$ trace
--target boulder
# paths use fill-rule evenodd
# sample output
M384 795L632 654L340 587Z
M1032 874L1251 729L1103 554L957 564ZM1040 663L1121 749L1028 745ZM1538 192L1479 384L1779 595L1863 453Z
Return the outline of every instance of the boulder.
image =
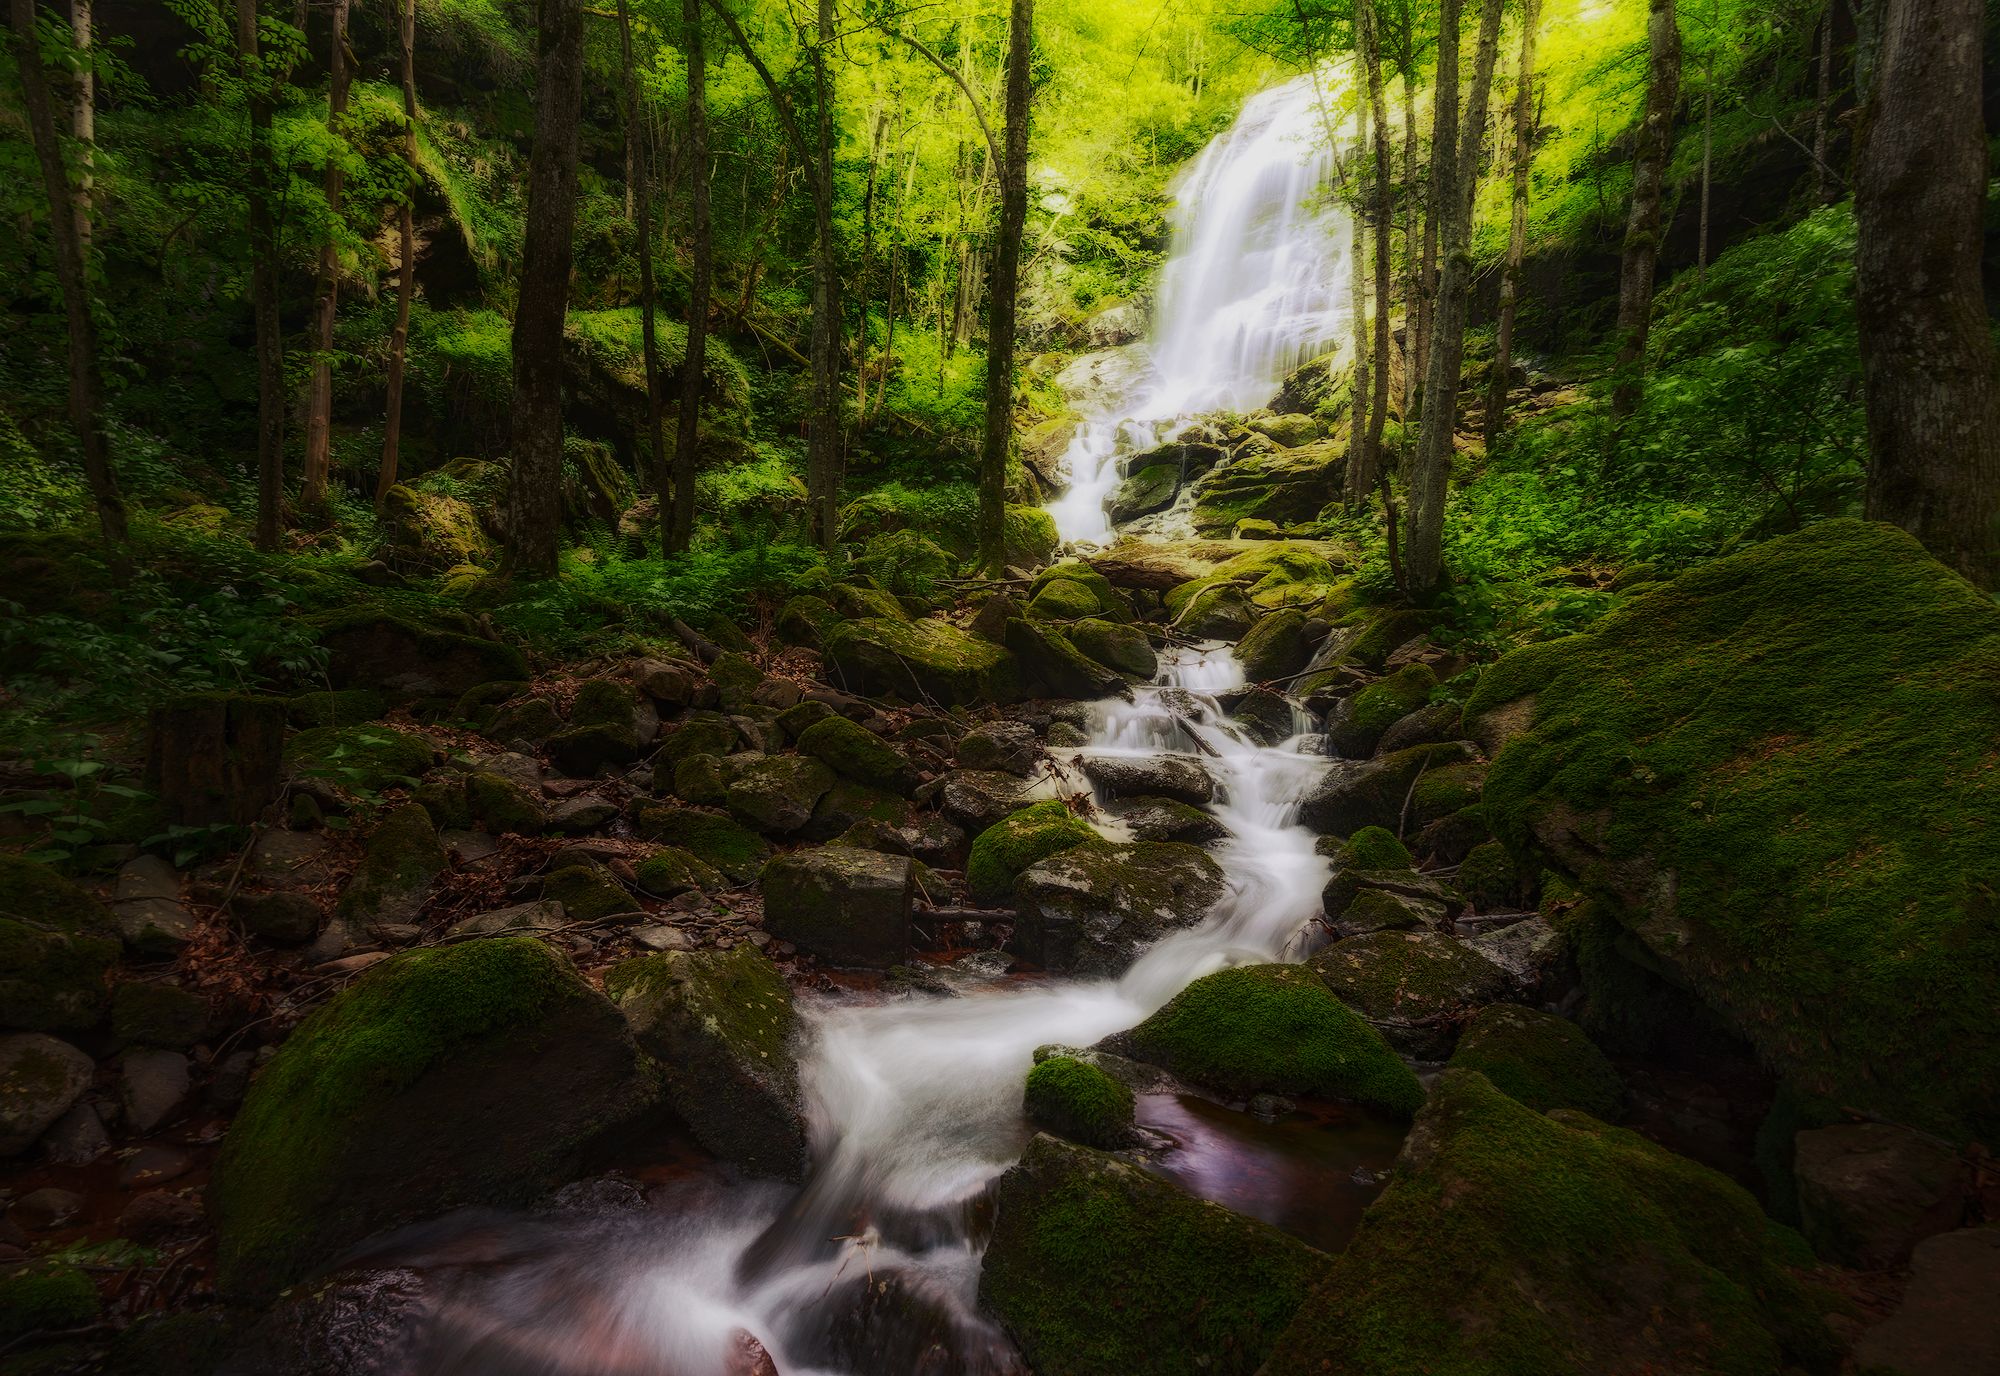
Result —
M1336 750L1347 758L1365 758L1373 753L1388 731L1425 706L1437 683L1436 674L1426 665L1420 663L1407 666L1343 699L1327 722L1327 733Z
M639 758L641 747L636 726L629 718L622 722L600 722L569 726L549 737L545 745L552 763L566 778L591 779L608 768L629 765Z
M515 781L497 773L479 771L466 776L465 785L466 802L471 816L493 834L539 835L548 825L549 817L539 798Z
M807 1165L808 1148L794 1046L798 1023L784 975L756 947L746 944L725 951L671 952L632 959L612 969L605 978L606 993L627 1017L641 1048L659 1064L670 1103L710 1152L751 1172L800 1179Z
M542 881L541 893L544 900L561 906L572 922L592 922L615 917L639 915L638 905L617 878L606 866L593 862L568 863L559 855L556 868Z
M652 760L657 774L697 755L726 756L736 749L739 738L738 727L723 713L704 710L689 712L671 732L666 733Z
M542 899L495 910L464 919L452 925L447 934L454 938L512 933L555 932L568 924L571 919L563 903L553 899Z
M1899 1307L1889 1318L1865 1332L1853 1354L1859 1370L1889 1376L1957 1376L2000 1369L2000 1309L1992 1300L2000 1290L2000 1225L1956 1230L1918 1244L1911 1260L1910 1278Z
M1832 1370L1838 1351L1820 1318L1836 1302L1804 1278L1812 1257L1797 1234L1771 1222L1742 1187L1635 1135L1565 1109L1543 1116L1500 1092L1475 1071L1446 1070L1406 1142L1390 1185L1364 1216L1359 1231L1276 1345L1262 1376L1305 1376L1326 1371L1329 1354L1352 1376L1406 1376L1413 1372L1532 1372L1555 1376L1642 1376L1665 1371L1776 1376L1791 1369Z
M1416 746L1451 741L1462 737L1462 715L1458 706L1447 701L1417 708L1397 720L1383 731L1373 748L1382 753L1392 753Z
M410 925L418 919L434 879L450 865L427 810L411 802L392 809L369 837L364 858L338 900L338 913L348 923L371 930Z
M1471 747L1457 742L1419 747L1361 762L1340 762L1330 769L1301 803L1301 822L1324 835L1349 835L1363 827L1376 826L1393 831L1403 824L1421 776L1468 760Z
M1570 953L1562 935L1544 918L1532 914L1517 922L1467 938L1464 944L1498 966L1512 982L1515 997L1531 1001L1554 999L1566 991L1570 983Z
M298 1026L257 1079L222 1144L207 1198L218 1236L218 1287L228 1296L261 1301L377 1231L471 1204L522 1204L561 1183L596 1145L654 1107L660 1091L619 1011L581 979L565 957L532 937L492 937L410 952L378 964Z
M1032 1125L1071 1141L1107 1150L1124 1146L1133 1139L1135 1103L1131 1090L1094 1064L1073 1056L1058 1054L1038 1057L1025 1082L1023 1111Z
M99 1021L110 1004L105 975L120 953L120 935L111 914L86 892L45 865L19 856L0 854L0 1027L51 1032L87 1029Z
M1796 1134L1793 1169L1797 1182L1801 1230L1820 1256L1860 1270L1883 1271L1904 1265L1919 1242L1955 1227L1963 1218L1969 1188L1968 1173L1960 1154L1933 1138L1890 1124L1859 1121L1808 1130Z
M177 1051L144 1047L127 1050L121 1058L120 1101L129 1127L140 1135L149 1134L168 1120L187 1101L191 1080L189 1057Z
M1009 620L1005 633L1005 644L1018 663L1022 684L1028 691L1047 696L1089 701L1127 691L1123 675L1083 653L1058 628L1024 619ZM1050 590L1078 586L1070 581L1051 583Z
M334 688L373 687L395 698L458 697L477 685L497 681L523 682L531 677L521 653L507 646L436 625L367 608L324 616L318 623L319 643L328 652L327 675Z
M1041 748L1032 727L1023 722L999 720L967 733L958 743L956 762L963 769L978 771L999 771L1025 778L1032 777L1040 764Z
M1228 835L1228 829L1212 814L1187 803L1164 798L1140 796L1115 802L1108 810L1137 841L1172 841L1203 845Z
M635 865L635 873L639 888L657 898L672 898L687 892L712 892L727 887L728 882L721 872L689 851L675 846L663 846Z
M772 756L750 761L733 769L724 794L729 811L746 824L768 834L782 835L800 830L812 819L814 808L824 794L835 784L834 772L817 760L800 756Z
M1253 416L1246 421L1247 428L1270 439L1283 448L1294 448L1311 442L1321 435L1321 425L1312 415L1293 412Z
M841 776L906 796L916 781L916 771L910 760L871 731L843 717L831 715L805 729L797 738L799 752L817 759Z
M96 1067L90 1056L65 1041L40 1033L22 1033L0 1036L0 1157L12 1157L24 1152L70 1109L90 1083Z
M1625 1089L1616 1070L1576 1024L1554 1014L1510 1004L1494 1004L1478 1010L1464 1027L1450 1062L1451 1067L1481 1072L1499 1090L1539 1113L1558 1108L1574 1109L1606 1122L1623 1116Z
M1068 848L1029 867L1017 877L1012 895L1019 915L1008 949L1025 959L1050 970L1099 977L1118 976L1144 950L1169 933L1203 921L1224 892L1224 874L1212 858L1194 846L1172 842L1138 842L1119 846L1095 842Z
M1312 654L1311 627L1306 614L1294 608L1282 608L1266 615L1242 637L1236 648L1236 655L1248 679L1254 683L1268 683L1286 680L1304 668Z
M1155 754L1138 756L1092 755L1082 759L1082 769L1087 779L1108 800L1144 796L1165 798L1192 806L1208 803L1214 798L1215 784L1207 769L1195 758L1187 756Z
M987 903L1006 902L1020 873L1054 854L1097 839L1097 832L1056 799L1030 804L976 835L966 869L967 886L974 900Z
M763 878L765 930L834 965L887 968L907 960L913 887L911 859L857 848L830 846L786 853L766 864Z
M1181 488L1182 476L1178 463L1154 463L1133 469L1106 500L1106 507L1113 525L1121 525L1146 515L1165 510L1172 506Z
M1247 635L1256 623L1257 613L1243 589L1234 582L1217 582L1203 588L1188 600L1173 622L1174 629L1184 635L1198 639L1238 641Z
M891 827L900 826L907 818L908 806L901 794L876 788L848 779L837 779L815 805L811 819L798 834L803 839L813 841L829 841L857 825L865 823Z
M820 597L809 594L801 594L786 601L776 618L775 627L779 640L784 644L815 649L821 648L825 635L840 621L840 613L831 603Z
M852 692L898 696L910 702L931 701L943 706L1012 702L1021 692L1017 666L1009 650L969 635L935 617L912 621L873 616L836 625L825 637L824 653L835 680Z
M1093 617L1076 622L1065 629L1064 635L1077 650L1099 663L1135 679L1150 680L1158 671L1157 655L1149 638L1140 627Z
M683 849L739 884L754 880L772 849L760 836L728 817L694 808L669 804L641 806L633 828L640 838Z
M1039 1134L995 1188L995 1227L980 1271L980 1297L1014 1338L1032 1370L1075 1376L1129 1376L1141 1372L1172 1376L1253 1376L1279 1333L1329 1265L1325 1255L1279 1230L1191 1196L1123 1159Z
M1228 535L1243 518L1261 518L1283 525L1313 521L1324 506L1339 496L1346 445L1344 440L1322 440L1287 449L1259 438L1257 452L1245 445L1231 460L1208 473L1197 483L1191 521L1198 536Z
M961 768L948 773L936 782L935 802L948 820L974 835L997 823L1022 806L1028 799L1030 787L1023 779L1012 774Z
M1420 1059L1445 1059L1455 1045L1460 1025L1474 1010L1507 997L1511 988L1504 971L1452 938L1431 932L1382 931L1340 940L1307 962L1332 991L1384 1033L1392 1045Z
M120 867L114 887L111 910L127 948L144 955L169 958L179 953L194 934L197 922L180 900L180 877L166 861L156 856L142 855Z
M631 676L634 687L661 706L668 708L684 708L696 705L705 680L699 669L693 664L669 660L645 659L634 663Z
M1339 861L1322 894L1322 909L1342 935L1358 935L1365 931L1392 929L1441 929L1464 907L1463 899L1438 881L1408 869L1361 869Z

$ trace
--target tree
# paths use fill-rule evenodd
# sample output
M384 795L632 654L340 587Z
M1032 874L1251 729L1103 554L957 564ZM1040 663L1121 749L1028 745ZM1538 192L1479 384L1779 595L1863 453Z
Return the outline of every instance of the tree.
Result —
M705 52L700 0L682 0L682 20L687 68L690 176L690 277L686 338L673 465L671 514L663 493L661 518L667 553L685 552L691 543L696 472L712 272L712 239Z
M1350 463L1347 478L1347 500L1351 506L1362 506L1376 483L1388 403L1390 289L1391 285L1391 156L1388 143L1387 112L1383 89L1379 22L1373 0L1357 0L1356 17L1372 131L1374 204L1373 211L1374 289L1372 395L1369 405L1365 440Z
M581 5L578 0L537 0L538 57L533 144L530 157L524 246L512 340L514 393L509 422L513 455L507 522L509 567L531 578L554 574L560 525L563 436L561 396L563 335L569 290L583 81Z
M96 82L93 67L94 29L92 0L71 0L72 31L79 62L75 80L72 110L72 132L77 170L73 192L79 236L86 260L91 246L95 151Z
M301 494L302 505L311 510L324 502L331 464L332 354L339 288L339 245L336 231L341 209L344 173L341 153L337 147L329 156L324 173L324 194L332 224L320 251L314 329L314 353L310 385ZM350 0L333 0L329 87L328 131L338 141L348 101L350 75L347 60L347 34Z
M42 63L34 0L10 0L13 44L30 130L47 204L59 287L64 303L68 340L68 415L81 451L86 480L93 495L101 530L120 568L124 565L121 550L127 539L127 513L105 443L101 419L102 390L81 223L58 141L49 86Z
M984 430L980 473L978 527L980 564L988 574L999 574L1005 563L1004 510L1006 476L1013 432L1013 370L1019 258L1026 213L1033 0L1011 0L1005 100L1005 144L1001 160L1000 226L994 261L989 319Z
M1646 102L1634 149L1631 202L1621 262L1617 325L1618 348L1612 413L1615 418L1630 417L1643 394L1643 377L1658 254L1662 230L1665 171L1673 146L1674 114L1678 104L1681 69L1681 44L1675 0L1649 0L1649 70Z
M2000 586L2000 390L1982 292L1981 255L1987 164L1981 113L1982 0L1885 0L1875 75L1861 117L1855 174L1857 312L1871 456L1865 502L1866 515L1907 529L1938 557L1981 587Z
M658 499L663 558L674 551L671 510L674 493L664 435L662 380L659 364L655 312L656 295L652 227L652 192L648 152L639 137L642 115L632 49L630 13L627 0L617 0L625 104L626 134L634 183L633 198L641 284L642 357L646 381L651 470ZM699 183L705 176L705 168L696 167L692 178Z
M392 332L387 377L387 404L383 451L374 504L380 509L398 477L407 338L414 290L414 235L413 212L414 191L420 175L417 162L414 43L416 0L400 0L400 28L401 78L404 115L404 157L409 184L399 206L399 269L396 322Z
M1534 72L1536 37L1539 24L1540 0L1525 0L1522 15L1522 34L1513 105L1514 147L1511 174L1511 212L1508 248L1500 288L1495 354L1484 416L1484 440L1489 453L1495 447L1504 417L1512 369L1512 350L1525 257L1528 200L1535 139Z
M277 273L278 238L273 203L277 178L272 136L275 74L266 71L260 52L258 0L236 0L238 56L246 89L249 121L249 163L247 183L249 245L252 259L252 298L258 390L257 469L258 473L257 548L276 550L282 531L284 395Z

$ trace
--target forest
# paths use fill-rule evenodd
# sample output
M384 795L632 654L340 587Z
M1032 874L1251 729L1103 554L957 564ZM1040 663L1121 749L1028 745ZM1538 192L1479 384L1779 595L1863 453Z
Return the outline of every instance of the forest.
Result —
M9 0L0 82L0 1306L0 1376L1964 1376L2000 1370L2000 865L1987 828L2000 809L2000 4L1960 0Z

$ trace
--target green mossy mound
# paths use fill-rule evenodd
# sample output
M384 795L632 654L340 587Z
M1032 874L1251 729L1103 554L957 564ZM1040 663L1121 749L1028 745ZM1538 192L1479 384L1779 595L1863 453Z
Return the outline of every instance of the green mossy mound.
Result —
M1351 1100L1407 1117L1424 1102L1422 1086L1375 1029L1333 995L1311 971L1288 965L1255 965L1220 971L1198 980L1119 1040L1135 1057L1160 1066L1181 1078L1240 1097L1266 1092Z
M809 594L800 594L787 601L776 619L775 628L779 638L785 644L820 649L825 636L841 619L839 612L825 599Z
M916 772L908 758L870 731L845 717L830 715L801 731L796 743L801 753L818 759L844 777L904 795L915 785Z
M1436 675L1427 664L1409 664L1389 676L1360 690L1348 699L1338 718L1330 724L1330 735L1336 748L1350 757L1364 757L1372 753L1386 731L1398 721L1426 704L1437 685Z
M218 1234L218 1284L225 1294L252 1300L266 1298L377 1230L465 1205L523 1202L565 1180L593 1144L653 1105L659 1091L618 1011L581 979L565 957L533 938L476 940L403 954L377 966L298 1026L258 1078L222 1144L207 1200Z
M1472 1010L1505 998L1511 989L1505 972L1488 959L1453 938L1429 931L1380 930L1343 939L1314 956L1307 964L1339 998L1384 1031L1391 1043L1410 1054L1439 1060L1451 1052L1459 1026Z
M466 777L465 785L466 800L471 816L481 823L493 834L539 835L547 826L547 814L540 802L518 783L505 776L488 772L476 772Z
M1083 1145L1105 1149L1119 1148L1131 1138L1134 1124L1134 1101L1132 1091L1097 1067L1068 1055L1055 1055L1037 1061L1026 1078L1023 1106L1027 1118L1037 1127Z
M1094 617L1084 619L1066 628L1065 636L1076 649L1101 664L1137 679L1151 679L1158 670L1157 655L1145 632L1138 627Z
M1013 1335L1033 1370L1074 1376L1250 1376L1328 1266L1325 1255L1267 1225L1192 1196L1118 1158L1041 1134L997 1186L997 1219L981 1273L980 1296Z
M86 892L45 865L19 856L0 855L0 1027L49 1032L82 1030L99 1022L111 1002L105 976L121 951L118 928L111 914Z
M51 1332L81 1327L98 1318L101 1303L95 1286L86 1273L69 1266L41 1265L0 1277L0 1341L9 1341L34 1332Z
M1500 842L1488 841L1475 846L1461 863L1454 884L1472 904L1481 908L1499 907L1515 901L1522 886L1519 867L1510 852Z
M1820 1318L1834 1303L1800 1280L1812 1256L1799 1236L1768 1219L1745 1191L1722 1176L1629 1133L1563 1109L1546 1117L1507 1097L1474 1071L1446 1070L1414 1126L1388 1191L1366 1212L1358 1234L1279 1341L1263 1376L1305 1376L1335 1370L1355 1376L1407 1376L1415 1372L1480 1373L1484 1376L1636 1376L1657 1372L1770 1376L1796 1369L1831 1371L1838 1357Z
M1025 807L981 832L974 840L966 870L967 883L973 898L983 902L1002 902L1010 895L1016 877L1040 860L1099 838L1094 828L1073 815L1061 801L1048 800Z
M433 753L430 743L423 738L381 723L353 726L323 726L299 732L286 741L283 764L295 775L325 778L350 789L373 792L420 777L432 767Z
M1366 826L1357 831L1336 851L1336 866L1343 870L1378 871L1397 871L1414 869L1414 860L1410 852L1392 832L1380 826Z
M1027 615L1039 619L1067 622L1097 617L1106 607L1086 581L1072 578L1056 578L1048 581L1032 596L1027 605Z
M1037 506L1007 504L1003 511L1003 545L1005 562L1013 568L1032 568L1044 563L1053 557L1060 544L1060 538L1053 519L1049 512Z
M1303 668L1311 655L1306 615L1295 608L1285 608L1267 614L1239 642L1236 653L1247 678L1254 683L1266 683L1288 678Z
M663 766L670 768L695 755L726 756L734 749L739 737L738 728L723 713L705 710L690 711L678 726L665 735L655 757L656 771Z
M932 617L912 621L873 616L836 625L825 637L824 650L835 679L851 691L870 694L895 695L912 702L931 701L945 706L1008 703L1020 697L1019 677L1012 653Z
M740 884L754 879L772 849L760 836L728 817L674 804L641 807L635 828L641 838L681 848Z
M630 726L633 720L634 704L633 690L623 681L605 678L586 680L579 686L572 701L569 720L573 726L601 725L619 727Z
M371 689L353 689L316 691L295 696L287 700L287 712L292 725L302 728L317 728L353 726L376 719L388 708L382 694Z
M1464 1027L1450 1066L1481 1072L1497 1088L1528 1107L1543 1112L1558 1108L1574 1109L1606 1122L1621 1117L1625 1098L1622 1081L1605 1056L1573 1022L1553 1014L1514 1005L1496 1004L1480 1010Z
M419 913L432 882L450 863L428 811L418 803L407 803L392 809L370 835L362 862L339 898L338 911L347 920L373 925L411 923Z
M1032 694L1085 701L1128 691L1123 675L1080 651L1060 628L1044 621L1014 618L1005 623L1004 642L1017 661L1023 687Z
M2000 1133L2000 1029L1990 1010L2000 972L2000 854L1981 819L2000 814L2000 773L1991 766L2000 718L2000 609L1893 528L1840 519L1766 543L1632 596L1587 634L1518 650L1487 671L1468 706L1468 721L1527 727L1500 752L1489 777L1484 811L1502 840L1536 852L1596 899L1628 936L1704 1000L1797 1090L1957 1138Z
M576 864L556 870L543 881L541 895L544 899L560 902L572 921L594 921L638 911L638 905L608 869L598 864Z
M634 870L640 889L656 898L671 898L690 891L712 892L728 886L728 881L721 872L687 850L674 846L665 846L640 861Z

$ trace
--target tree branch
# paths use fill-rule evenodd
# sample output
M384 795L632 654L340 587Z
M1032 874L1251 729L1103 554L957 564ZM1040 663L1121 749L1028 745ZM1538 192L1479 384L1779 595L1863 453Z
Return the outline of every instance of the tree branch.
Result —
M1004 169L1006 164L998 143L991 129L981 102L961 74L953 69L925 44L910 34L878 24L880 31L905 43L954 82L965 96L979 125L995 169Z
M736 19L720 0L705 0L709 7L721 19L736 45L749 62L767 89L784 130L800 160L809 183L818 194L818 180L813 162L814 151L797 125L790 102Z

